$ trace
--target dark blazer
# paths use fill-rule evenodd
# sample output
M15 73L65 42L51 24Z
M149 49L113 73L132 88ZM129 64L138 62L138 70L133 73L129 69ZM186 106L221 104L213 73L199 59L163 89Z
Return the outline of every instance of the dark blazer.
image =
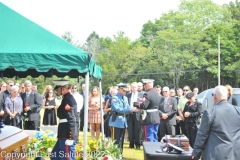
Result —
M0 93L0 111L5 110L4 104L6 99L6 97L7 97L11 94L7 91L9 90L5 90L5 91Z
M32 110L27 111L27 116L29 119L29 121L40 121L40 111L42 107L43 99L43 97L38 93L34 91L31 91L30 95L26 98L26 92L22 94L21 95L23 102L23 111L24 113L24 109L27 103L28 105L31 109Z
M164 99L165 101L164 97L161 97L159 105L159 116L161 117L163 113L164 113L168 114L168 118L166 119L162 119L160 122L161 124L164 123L172 125L176 125L176 121L177 107L177 102L176 98L172 97L169 97L167 102L168 106L164 109Z
M145 100L146 101L140 104L140 109L148 110L153 109L158 109L159 103L160 102L159 95L152 87L150 90L145 93L144 93L143 97ZM157 124L160 123L159 112L157 111L153 112L148 112L146 117L144 121L143 122L144 126L145 125Z
M139 97L137 100L137 102L142 102L143 95L144 94L140 92L136 92L138 93L138 97ZM130 94L126 94L126 96L128 100L128 104L131 106L130 102L131 104L131 98L133 93L128 93ZM136 111L136 118L138 122L140 119L141 113L140 109L137 113ZM132 114L134 113L131 113L128 115Z
M192 155L199 158L202 153L202 160L221 160L225 159L234 160L240 160L240 154L239 150L240 146L240 138L239 140L240 134L240 108L233 105L226 101L220 101L213 106L209 108L204 111L202 119L196 138Z
M202 104L196 100L194 104L190 106L190 102L188 101L185 105L183 112L183 116L185 117L184 124L185 122L185 126L190 126L199 125L200 123L200 116L203 111L202 108ZM189 112L190 113L189 117L186 117L184 116L185 112Z
M74 98L70 93L66 93L63 97L61 104L59 107L57 111L57 115L59 119L67 119L67 122L61 123L59 123L58 128L58 133L57 137L60 139L72 139L77 140L78 137L77 122L76 118L77 114L77 104ZM69 105L70 107L70 109L68 110L66 109L66 105Z

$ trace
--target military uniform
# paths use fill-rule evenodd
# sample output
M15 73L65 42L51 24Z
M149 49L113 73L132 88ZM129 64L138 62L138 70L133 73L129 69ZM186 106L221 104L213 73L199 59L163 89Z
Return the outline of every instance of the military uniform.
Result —
M159 95L153 88L143 94L143 99L145 99L143 103L140 103L140 104L139 108L145 110L147 114L146 113L146 117L143 121L144 127L144 137L145 141L156 142L158 142L158 138L157 134L158 132L158 128L160 121L158 109L158 107L160 100Z
M130 112L130 107L128 104L128 102L127 97L123 96L119 93L116 94L116 95L112 97L111 105L112 107L112 111L111 109L112 114L109 120L109 126L111 127L111 131L112 139L116 140L115 141L115 144L118 144L120 148L124 149L123 148L124 138L125 128L127 128L127 122L125 114Z
M77 123L76 120L77 110L77 106L76 102L74 98L70 93L66 93L63 97L61 104L58 109L57 113L59 120L58 130L58 134L57 136L58 140L53 149L51 155L51 160L67 160L72 159L70 160L75 160L75 144L78 137ZM69 142L74 142L71 144L72 143L66 144L70 141L68 140L72 140ZM69 153L70 157L66 157Z

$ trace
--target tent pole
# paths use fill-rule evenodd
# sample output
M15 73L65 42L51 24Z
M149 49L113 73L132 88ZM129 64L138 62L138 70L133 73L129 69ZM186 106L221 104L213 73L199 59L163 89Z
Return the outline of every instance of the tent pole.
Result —
M89 97L88 99L89 95L89 72L87 72L85 76L85 92L84 107L84 141L83 160L87 160L87 143L88 145L87 141L88 127L88 101Z
M102 121L101 125L102 137L103 141L105 137L104 134L104 117L103 119L104 113L103 108L104 106L105 108L105 104L103 107L102 103L103 103L102 100L102 89L101 78L99 81L100 98L100 102L101 116L101 123Z

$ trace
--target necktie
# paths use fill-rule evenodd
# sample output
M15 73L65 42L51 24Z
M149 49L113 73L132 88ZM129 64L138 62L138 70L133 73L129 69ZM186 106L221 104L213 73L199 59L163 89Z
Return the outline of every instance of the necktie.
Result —
M26 92L26 96L28 99L29 93L29 92Z
M165 98L164 101L164 109L166 109L167 105L167 98Z

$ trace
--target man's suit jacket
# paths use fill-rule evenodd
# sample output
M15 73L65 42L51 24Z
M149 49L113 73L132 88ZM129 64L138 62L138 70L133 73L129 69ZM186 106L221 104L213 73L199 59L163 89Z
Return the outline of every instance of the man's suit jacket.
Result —
M164 113L168 114L168 118L166 119L162 119L160 122L161 124L164 123L172 125L176 125L176 121L177 107L177 102L176 98L170 97L169 96L167 102L167 106L168 107L164 108L164 102L165 98L162 96L160 100L159 109L159 116L161 117L163 113Z
M32 109L28 111L27 112L27 116L29 119L29 121L40 121L40 114L39 114L42 107L43 99L43 98L39 93L32 91L31 91L29 96L27 98L26 96L26 92L22 94L21 95L23 102L23 111L24 113L24 109L26 105Z
M193 156L196 157L200 156L202 152L202 160L221 160L225 159L232 160L240 160L240 154L239 150L240 146L240 108L233 105L226 101L222 101L209 108L204 111L201 123L196 138L193 152L192 153Z
M137 97L137 102L142 102L143 94L144 93L138 92L137 91L138 96L137 94L138 99ZM128 104L131 106L130 102L131 104L131 98L133 93L128 93L130 94L126 94L126 96L128 100ZM140 109L137 113L136 111L136 118L138 122L140 119L141 113ZM130 113L129 116L132 114L134 113ZM129 118L128 116L127 118Z

